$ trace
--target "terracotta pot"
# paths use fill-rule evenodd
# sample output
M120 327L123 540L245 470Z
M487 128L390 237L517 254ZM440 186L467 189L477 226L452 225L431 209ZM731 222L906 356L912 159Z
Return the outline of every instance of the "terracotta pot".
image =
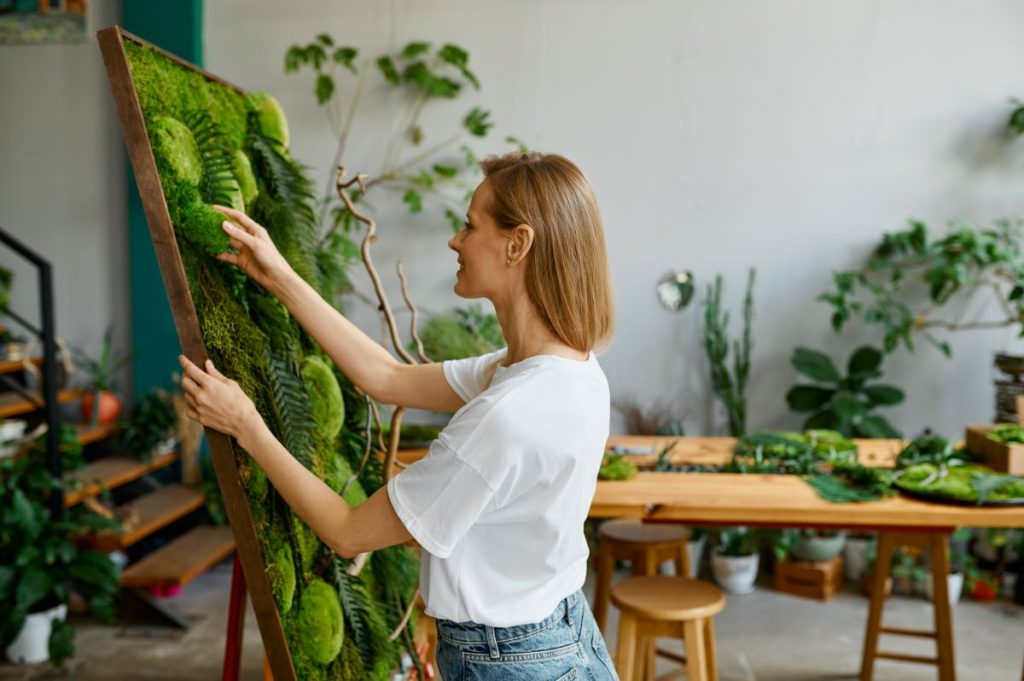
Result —
M116 422L122 410L122 402L114 393L107 391L101 391L99 394L98 424L103 425L112 424ZM92 423L93 409L96 393L90 392L85 395L81 401L81 407L83 420L88 423Z

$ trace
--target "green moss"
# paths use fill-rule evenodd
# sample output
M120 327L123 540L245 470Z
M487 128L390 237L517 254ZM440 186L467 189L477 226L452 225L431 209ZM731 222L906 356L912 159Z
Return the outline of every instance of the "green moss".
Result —
M291 531L299 556L298 563L301 567L304 579L312 577L318 561L324 552L324 546L318 537L297 514L291 512Z
M330 681L363 681L365 677L364 667L357 648L352 636L346 633L341 650L338 656L329 667L327 676Z
M322 437L327 441L331 441L339 434L345 418L344 405L339 384L335 377L332 369L320 357L310 356L303 361L302 373L309 395L313 416Z
M288 124L284 113L278 101L272 96L264 92L255 92L248 95L246 102L248 110L254 115L259 133L264 137L274 140L287 149L289 142L289 133Z
M231 240L221 227L225 216L204 202L198 187L185 181L166 183L164 189L169 212L172 220L181 236L210 255L221 253L227 250Z
M325 481L334 491L341 493L353 472L345 457L335 451L330 458L328 472ZM343 497L350 506L355 507L366 501L367 495L358 479L356 479L346 489Z
M233 164L234 176L238 183L242 199L245 207L250 206L255 200L259 193L257 182L249 159L245 152L240 149L234 152L233 157Z
M280 612L284 615L291 609L296 587L296 578L292 553L287 544L279 544L266 554L265 568L274 598Z
M317 579L307 584L302 593L295 624L296 642L311 661L321 665L327 665L337 657L342 647L344 633L342 613L337 593L334 588L322 580Z
M264 500L269 490L269 482L264 471L255 460L247 455L245 459L239 466L239 474L246 492L255 499L260 500Z
M156 118L149 132L152 147L155 157L166 165L170 172L172 178L197 186L202 180L203 167L199 149L191 133L186 125L177 119L170 116L161 116Z

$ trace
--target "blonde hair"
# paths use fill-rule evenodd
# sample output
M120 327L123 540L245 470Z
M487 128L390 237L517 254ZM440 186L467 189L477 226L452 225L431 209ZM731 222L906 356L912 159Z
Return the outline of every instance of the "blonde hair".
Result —
M585 352L606 347L611 339L614 326L613 302L602 221L591 185L578 167L561 155L517 152L487 158L480 164L492 191L492 199L488 211L502 228L511 229L523 224L531 226L535 235L526 266L526 285L528 296L542 318L560 340L570 347Z

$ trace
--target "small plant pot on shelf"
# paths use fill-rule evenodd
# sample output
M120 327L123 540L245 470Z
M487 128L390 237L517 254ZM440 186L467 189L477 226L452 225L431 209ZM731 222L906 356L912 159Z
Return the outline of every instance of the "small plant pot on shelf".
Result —
M87 423L93 423L93 409L97 394L99 395L98 417L96 423L100 425L108 425L116 422L122 411L122 402L114 393L107 391L101 391L97 393L90 392L83 396L81 401L82 419Z
M0 421L0 458L12 456L17 453L22 438L26 429L27 421L11 419Z
M759 553L746 556L728 556L716 551L712 556L712 569L715 582L726 591L733 594L745 594L754 591L759 567Z
M948 592L949 602L951 606L956 604L959 600L961 595L964 583L964 573L951 573L947 575L948 581ZM924 591L926 596L929 600L934 602L935 598L932 576L930 573L924 581Z
M6 649L7 658L12 662L18 664L35 664L49 660L49 641L53 620L63 620L67 614L67 606L63 603L45 611L28 614L24 624L19 634Z

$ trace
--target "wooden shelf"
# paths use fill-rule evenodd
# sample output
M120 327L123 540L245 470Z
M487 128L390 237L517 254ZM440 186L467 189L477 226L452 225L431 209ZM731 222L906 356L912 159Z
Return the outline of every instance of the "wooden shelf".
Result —
M24 369L24 360L12 360L4 359L0 361L0 374L5 374L20 371ZM43 359L40 355L36 357L32 357L29 361L34 365L39 366L43 363Z
M75 430L78 437L78 442L84 446L99 441L106 439L116 434L119 430L118 424L102 424L94 426L89 424L73 423L72 426Z
M125 548L203 506L205 496L200 492L187 488L181 485L174 484L164 486L117 508L119 512L133 510L138 514L138 521L123 534L108 532L99 533L88 539L88 543L100 550L109 551Z
M178 459L179 454L175 451L155 457L149 463L126 456L108 456L90 463L78 470L67 473L64 477L66 482L77 481L83 484L81 488L67 492L65 496L65 505L70 508L87 498L97 496L104 488L113 489L132 481L170 464Z
M235 548L234 537L230 527L200 526L194 528L126 568L121 577L121 586L172 585L182 585L186 584L231 554Z
M23 414L31 413L44 407L44 401L37 391L28 391L35 398L35 402L26 400L15 392L0 394L0 418L8 418ZM58 403L70 402L81 398L86 392L81 389L67 389L58 392Z

